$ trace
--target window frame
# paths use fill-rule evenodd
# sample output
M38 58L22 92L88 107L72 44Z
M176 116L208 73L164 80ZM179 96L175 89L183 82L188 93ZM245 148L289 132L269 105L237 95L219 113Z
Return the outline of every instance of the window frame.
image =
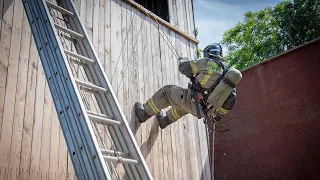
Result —
M163 25L169 29L177 33L188 40L196 44L200 43L199 42L196 38L184 32L177 27L168 22L155 14L138 3L133 0L123 0L126 2L130 5L137 9L144 14L148 16L160 24ZM168 8L169 13L168 11L170 22L171 20L170 7L169 7ZM169 6L169 2L168 4L167 2L168 6Z

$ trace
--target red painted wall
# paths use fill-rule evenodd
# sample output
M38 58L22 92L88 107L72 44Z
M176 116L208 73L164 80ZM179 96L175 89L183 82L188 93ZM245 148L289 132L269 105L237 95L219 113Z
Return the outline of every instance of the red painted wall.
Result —
M232 112L222 121L225 126L233 128L230 132L222 133L216 133L215 140L215 180L252 179L320 179L320 62L320 40L318 40L251 68L243 72L243 79L237 87L237 102Z

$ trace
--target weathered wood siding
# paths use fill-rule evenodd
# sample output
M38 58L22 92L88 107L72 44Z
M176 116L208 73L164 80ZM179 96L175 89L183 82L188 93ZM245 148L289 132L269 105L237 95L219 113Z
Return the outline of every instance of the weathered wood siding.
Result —
M132 108L136 101L146 101L153 93L166 84L176 84L186 87L187 79L178 72L178 62L165 41L170 41L177 50L179 55L194 58L196 45L163 26L158 24L145 15L122 0L76 0L75 4L82 21L85 26L122 107L134 133L149 167L155 179L209 179L209 171L205 130L203 123L188 115L164 130L160 130L155 117L141 125L131 118L134 114ZM0 145L0 179L75 179L73 169L55 110L42 67L26 16L24 12L21 0L0 0ZM192 4L192 0L169 0L172 23L190 35L194 36L194 28ZM163 29L164 34L160 35L159 29Z

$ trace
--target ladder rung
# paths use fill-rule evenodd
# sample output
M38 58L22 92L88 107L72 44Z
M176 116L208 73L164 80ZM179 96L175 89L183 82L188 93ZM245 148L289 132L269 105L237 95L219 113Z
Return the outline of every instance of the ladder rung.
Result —
M87 113L93 115L102 117L110 119L113 119L113 117L107 115L94 112L87 110L86 111Z
M69 16L75 15L73 13L61 7L50 2L46 0L46 2L47 6L51 8L56 10L65 15L71 15Z
M93 64L95 61L86 57L70 51L65 49L64 50L65 53L81 60L85 61L87 63Z
M99 124L104 124L109 125L107 124L116 125L121 125L121 122L111 119L100 116L94 115L88 112L87 111L88 115L89 119L90 119L95 122Z
M127 156L128 158L129 154L127 153L122 152L111 150L105 149L101 149L101 152L106 155L116 155L117 154L122 157Z
M64 32L69 34L75 38L80 39L82 39L84 36L76 32L69 29L58 24L54 23L55 27L60 30Z
M74 79L77 84L91 89L105 93L107 92L107 89L101 87L93 84L89 82L85 82L79 79L75 78Z
M129 164L139 164L139 161L137 160L124 158L120 157L104 156L103 156L105 160L114 162L118 163Z

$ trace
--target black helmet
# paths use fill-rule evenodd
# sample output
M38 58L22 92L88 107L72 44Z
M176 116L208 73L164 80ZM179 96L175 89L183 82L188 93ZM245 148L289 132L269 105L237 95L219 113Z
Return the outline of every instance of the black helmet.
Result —
M203 56L208 58L210 57L221 56L222 58L223 54L221 45L217 43L215 43L208 45L203 51Z

